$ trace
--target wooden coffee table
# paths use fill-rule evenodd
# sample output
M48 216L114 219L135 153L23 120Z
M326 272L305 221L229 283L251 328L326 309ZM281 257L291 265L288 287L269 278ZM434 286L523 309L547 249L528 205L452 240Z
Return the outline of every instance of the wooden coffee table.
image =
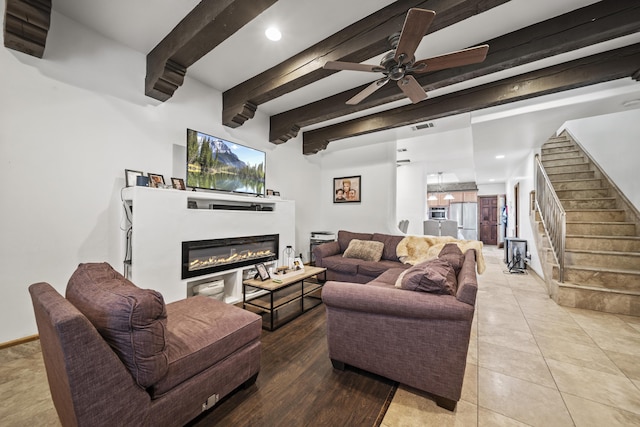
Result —
M256 312L263 316L263 328L272 331L309 310L321 304L321 293L322 283L318 281L304 281L326 271L326 268L305 266L304 271L291 273L281 278L281 283L276 282L272 279L267 280L253 279L243 281L243 308ZM272 277L278 279L277 274Z

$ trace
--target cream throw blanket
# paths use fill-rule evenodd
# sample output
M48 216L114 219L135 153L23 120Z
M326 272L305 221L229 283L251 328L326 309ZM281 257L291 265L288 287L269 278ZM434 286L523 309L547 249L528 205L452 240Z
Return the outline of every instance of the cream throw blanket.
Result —
M471 240L459 240L453 237L445 236L440 237L434 236L407 236L401 240L396 249L397 255L401 262L413 265L431 259L436 258L446 243L456 243L463 253L470 249L476 249L477 274L482 274L486 267L482 252L483 244L481 241Z

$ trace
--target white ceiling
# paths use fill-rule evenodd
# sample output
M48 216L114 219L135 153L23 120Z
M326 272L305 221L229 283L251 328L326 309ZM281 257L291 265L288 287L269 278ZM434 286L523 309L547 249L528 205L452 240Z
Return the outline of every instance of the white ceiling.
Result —
M424 163L429 173L445 171L449 181L475 181L480 184L505 181L511 172L510 165L541 144L566 120L623 110L623 101L640 98L640 84L629 79L494 108L457 117L437 120L434 128L417 132L408 127L330 143L327 152L366 144L393 140L412 148L398 157ZM280 0L188 69L187 75L220 91L224 91L302 51L352 23L393 2L389 0ZM54 0L52 9L108 37L146 55L200 1L194 0ZM596 2L596 0L512 0L505 4L425 37L416 53L416 58L424 58L463 48ZM343 71L262 105L258 109L270 115L285 111L374 80L371 74ZM640 42L640 33L526 66L513 68L492 76L472 80L430 92L429 96L434 97L458 90L617 47ZM272 25L278 26L283 34L282 40L273 43L264 37L265 28ZM352 115L359 116L408 103L399 101ZM446 140L451 134L436 135L454 130L465 137L439 144L437 139ZM499 152L507 157L497 162L495 156ZM366 63L377 64L380 58L374 58ZM561 105L553 104L559 99L566 99ZM309 128L325 126L326 122Z

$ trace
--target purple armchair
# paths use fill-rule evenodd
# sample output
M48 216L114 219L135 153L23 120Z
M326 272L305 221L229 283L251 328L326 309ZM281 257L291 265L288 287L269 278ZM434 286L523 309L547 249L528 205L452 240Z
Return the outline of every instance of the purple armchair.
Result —
M106 264L81 264L68 283L66 299L47 283L36 283L29 287L39 332L43 356L53 402L63 426L181 426L213 406L221 398L240 386L254 384L260 368L261 337L261 318L255 314L203 296L190 298L165 305L161 295L157 292L138 288Z

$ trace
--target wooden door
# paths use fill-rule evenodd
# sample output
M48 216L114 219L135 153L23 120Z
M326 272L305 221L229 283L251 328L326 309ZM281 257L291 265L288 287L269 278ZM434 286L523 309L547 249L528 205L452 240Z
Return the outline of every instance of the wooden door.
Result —
M479 238L485 245L497 245L498 219L498 200L497 196L482 196L478 198L479 200L479 208L480 216L479 221L480 225L479 234Z

